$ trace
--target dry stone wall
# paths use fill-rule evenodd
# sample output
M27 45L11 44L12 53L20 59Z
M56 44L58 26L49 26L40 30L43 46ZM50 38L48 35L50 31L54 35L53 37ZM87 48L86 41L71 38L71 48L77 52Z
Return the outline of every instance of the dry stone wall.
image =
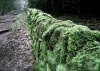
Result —
M61 20L58 20L54 18L50 15L41 11L42 10L32 9L28 9L27 14L27 25L29 29L29 34L32 40L33 46L34 55L36 59L34 66L34 70L37 71L99 71L100 69L100 56L99 58L100 50L100 31L94 30L90 30L88 27L80 25L77 25L70 20L65 21Z

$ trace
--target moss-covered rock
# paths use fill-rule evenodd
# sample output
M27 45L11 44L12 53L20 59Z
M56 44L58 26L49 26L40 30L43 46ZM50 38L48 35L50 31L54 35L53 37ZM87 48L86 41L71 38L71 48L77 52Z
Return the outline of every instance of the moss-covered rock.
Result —
M33 41L33 51L36 58L36 64L34 69L38 71L100 71L100 56L99 58L100 50L100 32L95 30L91 30L87 27L86 26L78 25L74 24L73 22L69 20L65 21L61 20L58 20L54 18L50 15L39 10L35 9L28 9L27 14L27 21L29 30L29 34Z

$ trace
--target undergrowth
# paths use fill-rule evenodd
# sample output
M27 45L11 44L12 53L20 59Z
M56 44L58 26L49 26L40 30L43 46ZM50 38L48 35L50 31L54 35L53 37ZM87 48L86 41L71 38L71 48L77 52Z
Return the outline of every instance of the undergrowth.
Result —
M25 12L23 12L21 13L17 15L16 14L15 20L11 25L11 27L12 31L16 31L21 29L21 25L22 27L25 23L26 25L26 16Z
M80 25L77 25L70 20L65 21L61 20L58 20L54 18L50 15L46 13L44 13L40 10L34 9L28 9L27 14L27 24L29 32L29 34L32 40L33 46L32 44L33 50L33 52L36 59L35 58L34 69L33 71L100 71L100 36L100 32L96 30L90 30L88 27Z
M3 15L9 12L10 12L10 11L15 9L14 2L14 0L0 0L0 15Z

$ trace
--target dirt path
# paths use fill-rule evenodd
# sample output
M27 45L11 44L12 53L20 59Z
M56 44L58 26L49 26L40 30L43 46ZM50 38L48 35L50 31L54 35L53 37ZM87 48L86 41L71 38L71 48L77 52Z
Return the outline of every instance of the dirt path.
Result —
M21 25L20 29L18 29L15 31L11 30L11 23L12 25L15 21L15 18L17 14L13 13L9 14L4 16L3 15L1 20L0 18L0 71L32 71L32 65L34 60L33 59L32 52L31 41L28 35L26 26L23 24Z

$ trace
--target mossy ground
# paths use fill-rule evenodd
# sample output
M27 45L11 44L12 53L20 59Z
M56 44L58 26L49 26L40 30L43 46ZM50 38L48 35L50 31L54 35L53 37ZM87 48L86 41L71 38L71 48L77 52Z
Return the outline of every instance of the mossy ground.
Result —
M27 14L27 22L29 30L29 34L31 38L33 41L33 49L34 55L36 59L34 69L36 71L100 71L100 56L99 58L100 52L100 32L96 30L91 30L87 27L82 25L77 25L70 20L65 21L61 20L58 20L54 18L50 15L39 10L35 9L28 9Z

